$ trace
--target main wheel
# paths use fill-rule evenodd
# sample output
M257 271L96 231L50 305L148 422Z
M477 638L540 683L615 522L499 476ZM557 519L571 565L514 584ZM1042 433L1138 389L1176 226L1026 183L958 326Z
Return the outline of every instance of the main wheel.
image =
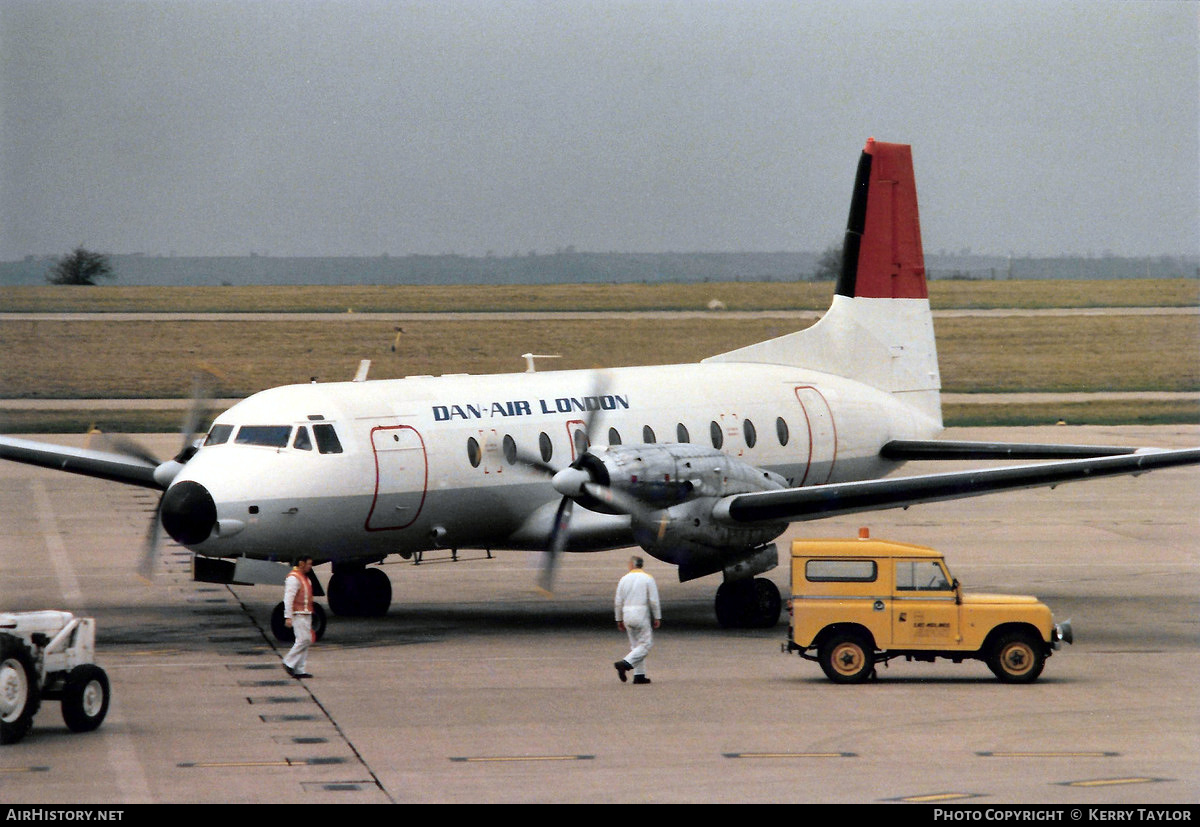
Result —
M328 586L328 600L331 611L338 616L347 617L377 617L386 615L391 603L392 591L390 579L382 569L374 568L353 567L336 571L331 575Z
M1043 643L1034 635L1028 632L1018 631L999 636L993 645L987 661L989 667L1001 681L1009 683L1031 683L1039 677L1045 665L1045 652Z
M75 667L68 673L62 692L61 701L63 718L68 728L75 732L87 732L97 729L104 719L108 710L110 698L110 685L106 674L103 669L93 664L86 664Z
M874 672L874 650L871 644L861 633L845 632L832 635L820 648L818 655L819 662L826 676L833 682L849 684L865 682Z
M282 601L274 607L271 617L271 625L272 633L277 640L284 643L293 643L295 638L293 630L285 624L284 605ZM323 637L327 626L327 615L320 603L313 603L312 629L315 634L316 640L320 641Z
M20 741L28 732L40 703L40 695L36 668L29 648L20 638L6 634L0 634L0 744L11 744Z
M718 624L724 628L772 628L778 623L782 602L778 589L773 582L765 578L756 578L752 580L726 581L718 587L714 604Z

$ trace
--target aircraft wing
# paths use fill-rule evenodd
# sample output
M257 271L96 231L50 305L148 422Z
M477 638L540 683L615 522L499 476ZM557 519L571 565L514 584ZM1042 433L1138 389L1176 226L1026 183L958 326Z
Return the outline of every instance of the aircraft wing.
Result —
M885 459L896 460L1055 460L1127 455L1133 454L1143 449L1128 447L1118 447L1087 445L1068 445L1029 443L1010 443L940 440L894 440L884 445L880 453Z
M0 458L78 474L156 489L164 487L154 480L154 471L159 465L148 458L119 453L63 446L50 443L0 436Z
M733 495L719 500L714 507L714 517L737 523L750 523L811 520L833 516L963 498L1010 490L1056 485L1073 481L1128 474L1138 474L1160 469L1200 463L1200 448L1172 450L1144 449L1113 456L1092 456L1088 458L855 482L829 484L798 488ZM905 443L911 446L915 456L917 443Z

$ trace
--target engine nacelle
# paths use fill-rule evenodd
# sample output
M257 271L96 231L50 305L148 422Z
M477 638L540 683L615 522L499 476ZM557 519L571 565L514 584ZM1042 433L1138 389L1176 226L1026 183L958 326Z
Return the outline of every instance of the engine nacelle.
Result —
M753 560L754 574L766 569L753 556L787 529L787 522L751 525L720 521L713 517L713 506L719 499L736 494L787 488L786 480L778 474L755 467L709 447L670 443L593 447L576 464L598 485L633 496L645 510L631 515L635 541L652 556L678 566L681 581L725 570L743 560ZM575 498L583 507L616 514L614 506L583 493Z

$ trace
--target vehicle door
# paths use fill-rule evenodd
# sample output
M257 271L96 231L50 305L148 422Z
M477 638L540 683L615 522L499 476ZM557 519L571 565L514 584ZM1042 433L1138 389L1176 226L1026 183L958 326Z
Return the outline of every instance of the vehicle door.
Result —
M896 559L895 564L895 581L893 601L892 646L899 649L936 649L956 646L961 642L960 611L953 582L941 561L934 559Z

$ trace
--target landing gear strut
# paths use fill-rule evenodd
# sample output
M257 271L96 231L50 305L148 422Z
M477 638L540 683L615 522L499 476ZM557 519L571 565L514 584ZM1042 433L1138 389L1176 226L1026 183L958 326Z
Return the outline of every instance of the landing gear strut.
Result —
M782 606L779 590L772 581L765 578L725 581L717 590L715 601L715 610L718 623L724 628L772 628L777 624Z

